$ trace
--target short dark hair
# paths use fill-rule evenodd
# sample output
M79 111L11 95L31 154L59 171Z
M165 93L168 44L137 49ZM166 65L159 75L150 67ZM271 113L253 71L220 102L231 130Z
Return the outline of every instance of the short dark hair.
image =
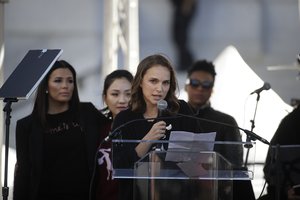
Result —
M194 62L192 66L188 69L188 76L189 78L191 74L196 71L204 71L209 73L213 76L214 80L216 75L215 68L215 67L213 63L206 60L199 60L195 62Z
M133 75L128 70L122 69L117 69L112 72L105 77L103 89L102 94L102 99L104 103L105 96L107 96L107 92L109 87L112 85L115 80L125 78L131 85L133 80ZM105 108L101 109L101 112L106 116L111 119L112 119L112 114L107 105Z
M112 72L105 77L104 85L103 89L102 96L105 96L107 93L107 91L111 84L117 79L125 78L128 82L132 83L133 79L133 75L127 70L123 69L117 69Z

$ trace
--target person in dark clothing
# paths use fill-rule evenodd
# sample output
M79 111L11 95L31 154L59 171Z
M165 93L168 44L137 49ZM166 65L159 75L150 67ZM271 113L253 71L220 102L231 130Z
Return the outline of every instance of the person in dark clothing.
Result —
M195 15L197 8L197 0L170 0L173 5L174 9L173 13L172 32L172 38L174 42L176 47L178 60L177 64L179 70L187 70L189 66L193 63L194 59L193 53L192 53L189 42L190 42L189 37L190 37L189 33L190 27L192 20Z
M300 184L299 175L299 169L292 166L295 164L299 167L299 158L296 159L296 163L291 163L284 161L287 163L281 163L277 163L275 158L276 147L291 148L289 154L293 154L293 150L299 153L299 146L294 147L290 145L300 145L300 138L299 134L300 128L300 106L298 105L294 110L283 118L270 142L272 146L277 146L273 148L270 147L267 156L264 168L264 174L266 181L268 185L267 190L267 194L259 198L261 200L278 200L278 196L280 200L287 200L300 199L300 194L296 194L293 185ZM276 164L286 164L290 163L284 167L277 168ZM293 177L288 174L294 174L298 174ZM276 171L279 169L281 171ZM279 152L281 151L279 148ZM280 189L278 187L279 185Z
M131 96L131 83L133 79L132 75L128 70L119 69L112 72L105 77L103 91L102 93L103 101L107 106L100 111L108 118L108 121L100 133L101 141L107 137L111 130L112 124L115 117L119 112L128 108L128 104ZM112 171L111 146L111 142L107 142L102 144L98 151L98 158L97 163L98 167L98 174L96 180L97 181L96 185L96 200L116 200L118 197L118 183L117 179L112 179Z
M200 119L201 125L201 130L205 132L216 132L216 136L215 140L220 141L241 142L241 136L238 128L233 127L238 127L236 120L231 116L227 114L214 109L210 103L210 98L212 93L216 75L215 68L214 64L206 60L198 60L190 67L187 74L187 78L186 82L185 87L188 97L188 104L193 108L195 115L199 118L215 121L217 123L202 121ZM233 166L233 168L240 169L243 165L243 145L236 145L228 144L226 145L216 145L214 150L224 156ZM249 196L248 194L249 199L255 199L253 190L250 182L243 181L239 184L235 184L239 187L243 184L247 185ZM235 196L237 194L242 194L241 189L238 193L233 193L234 195L234 199L240 199ZM233 186L233 191L237 190ZM240 198L247 199L244 196ZM230 126L224 125L222 124L227 124ZM237 182L235 180L234 184Z
M91 103L81 103L79 100L75 70L68 62L61 60L56 62L42 81L38 88L34 105L33 110L31 114L17 121L16 130L16 153L17 161L15 167L13 200L51 200L55 199L72 200L89 200L90 183L94 168L95 158L100 137L99 132L106 122L105 116Z
M129 124L121 129L120 138L128 140L168 140L169 136L167 127L171 127L172 132L174 130L198 131L195 121L182 117L177 117L160 120L154 120L158 117L174 116L178 113L190 115L192 112L186 102L177 99L175 92L177 89L177 82L174 70L169 61L162 55L155 54L145 58L139 63L136 74L133 81L131 93L132 95L129 104L129 109L120 112L116 117L113 124L113 131L124 124L133 120L140 120ZM153 143L141 142L127 145L124 144L119 147L114 158L114 167L126 169L127 168L133 169L134 163L153 149ZM133 183L133 179L120 179L120 199L125 200L130 200L134 198ZM168 107L167 112L159 116L159 111L157 106L158 102L163 99L168 102ZM182 199L179 193L176 199ZM180 193L180 189L173 191L175 192ZM169 197L173 197L171 193L168 193ZM137 197L134 199L141 199Z
M197 115L197 117L211 120L231 125L234 127L238 127L237 123L233 117L225 113L216 110L212 108L209 101L212 93L216 74L213 63L209 62L205 60L196 61L188 71L186 84L185 87L188 97L188 104L192 107L194 111ZM239 130L236 128L234 128L220 124L201 121L201 127L203 131L208 132L214 131L217 132L216 141L236 141L241 142L241 136ZM221 154L237 167L241 167L243 163L243 149L236 149L231 148L227 149L222 149Z

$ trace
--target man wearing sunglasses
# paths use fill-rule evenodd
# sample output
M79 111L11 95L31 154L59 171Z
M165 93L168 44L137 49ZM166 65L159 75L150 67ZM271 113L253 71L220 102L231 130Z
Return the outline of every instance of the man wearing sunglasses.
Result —
M216 74L214 64L205 60L199 60L194 63L188 71L187 76L185 87L188 97L188 103L194 111L196 116L203 119L207 119L215 122L209 122L199 119L199 122L203 132L217 132L215 141L236 141L241 142L241 136L238 128L232 128L232 126L236 127L238 126L236 120L231 116L225 113L218 111L211 107L210 99L213 89ZM243 164L243 147L240 145L230 145L226 145L216 146L214 150L218 152L230 161L233 165L233 167L240 168ZM240 194L247 194L247 197L241 196L237 193L233 193L233 199L242 199L246 200L255 199L254 193L252 187L251 182L237 182L234 185L234 191L240 191ZM229 126L224 125L219 123L229 124Z

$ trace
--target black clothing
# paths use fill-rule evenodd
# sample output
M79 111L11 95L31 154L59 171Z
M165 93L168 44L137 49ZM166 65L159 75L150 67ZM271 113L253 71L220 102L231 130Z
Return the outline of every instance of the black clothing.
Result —
M64 198L59 194L51 199L76 199L84 200L88 199L87 191L89 187L89 183L94 169L96 151L99 144L99 133L101 128L107 119L90 103L80 103L79 118L77 119L71 110L61 114L46 117L50 123L50 129L44 130L39 122L31 115L17 121L16 132L16 150L17 162L15 168L14 188L13 195L14 200L42 200L38 195L48 195L54 191L59 192L65 192L70 191L74 194L80 193L85 194L84 198L71 196ZM65 188L54 189L58 185ZM77 189L81 187L80 191L73 191ZM60 184L60 181L64 183L69 185ZM51 185L48 184L48 179L51 183ZM71 180L66 180L62 177L66 178ZM63 120L60 123L59 119ZM70 141L70 136L73 139ZM69 182L74 181L74 184ZM57 151L51 153L53 150Z
M39 199L53 199L56 197L60 197L64 199L68 197L73 199L81 197L82 200L89 194L89 181L88 176L89 176L85 150L84 145L84 133L82 132L78 121L72 117L73 113L69 110L62 113L51 115L47 115L47 119L49 127L44 134L44 147L43 166L40 189ZM73 197L68 196L73 193ZM68 162L68 166L64 164Z
M284 200L287 199L287 188L292 186L295 184L300 184L300 180L295 180L283 171L277 171L278 169L276 168L275 151L273 151L269 148L264 168L264 175L266 180L268 184L267 193L262 199L266 199L275 200L278 191L280 191L280 200ZM270 143L272 145L279 145L279 149L281 145L300 145L300 106L299 106L293 110L293 111L283 118L276 131ZM280 190L278 190L276 186L277 184L277 178L279 178ZM284 167L288 170L289 174L292 169L287 167L293 167L288 165ZM297 169L297 170L299 174L299 169Z
M215 141L230 141L241 142L241 136L239 131L237 128L233 128L228 126L216 123L203 121L199 120L201 127L202 132L217 132ZM197 113L197 117L214 121L223 123L228 124L235 127L238 127L237 123L233 117L220 111L215 110L210 106L208 105L194 112ZM234 148L230 146L223 145L219 147L216 147L215 151L219 152L221 154L231 162L236 167L241 167L243 163L243 151L242 146L237 146Z
M111 142L104 142L106 143L102 143L101 148L98 149L98 158L96 164L97 173L95 176L95 180L94 184L96 185L96 192L95 190L96 196L96 200L117 200L118 198L118 180L116 179L112 179L113 168L112 167L112 151L111 153L112 146ZM108 121L102 129L100 133L100 135L101 141L105 139L107 137L111 130L112 122L112 117L103 113L107 117Z
M121 129L120 135L122 139L135 140L141 140L148 132L156 121L150 121L146 120L137 121L129 124ZM137 154L135 150L136 145L125 145L117 150L117 160L114 156L114 166L116 165L120 168L133 168L134 162L140 159ZM195 120L189 118L177 116L175 118L162 120L168 125L172 123L172 131L178 130L182 130L194 132L199 132L199 129ZM113 130L114 130L123 124L132 120L139 119L144 119L143 113L137 113L132 111L129 109L119 113L115 118L113 125ZM133 200L133 181L129 179L119 179L120 186L119 191L119 199L126 200ZM187 103L183 101L180 101L180 108L179 113L189 115L193 114ZM167 134L166 141L170 134Z
M239 129L231 127L238 127L236 120L231 116L225 113L218 111L214 109L208 104L199 109L193 111L197 114L196 116L200 118L206 119L230 125L228 126L221 124L206 121L199 119L201 126L201 130L204 132L216 132L216 141L227 141L240 142L242 141ZM240 145L231 145L233 144L225 145L216 145L214 150L222 155L232 164L235 169L240 170L243 164L243 147ZM248 200L255 200L255 197L251 182L250 180L244 180L240 181L235 179L233 182L233 200L241 200L239 199ZM222 184L220 181L219 183L221 186ZM221 196L223 194L218 194Z

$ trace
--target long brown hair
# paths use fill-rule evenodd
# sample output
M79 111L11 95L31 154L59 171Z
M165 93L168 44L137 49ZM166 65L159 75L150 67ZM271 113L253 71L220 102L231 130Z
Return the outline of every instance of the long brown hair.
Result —
M146 109L146 103L144 99L142 89L140 86L144 76L146 74L147 70L151 68L156 65L160 65L167 68L170 72L170 88L167 94L165 99L168 103L168 110L173 113L176 113L179 109L179 102L176 96L176 90L178 89L178 85L174 70L171 64L167 58L162 55L158 54L154 54L147 57L142 60L139 64L133 81L131 94L132 94L129 104L132 110L132 111L145 113Z

